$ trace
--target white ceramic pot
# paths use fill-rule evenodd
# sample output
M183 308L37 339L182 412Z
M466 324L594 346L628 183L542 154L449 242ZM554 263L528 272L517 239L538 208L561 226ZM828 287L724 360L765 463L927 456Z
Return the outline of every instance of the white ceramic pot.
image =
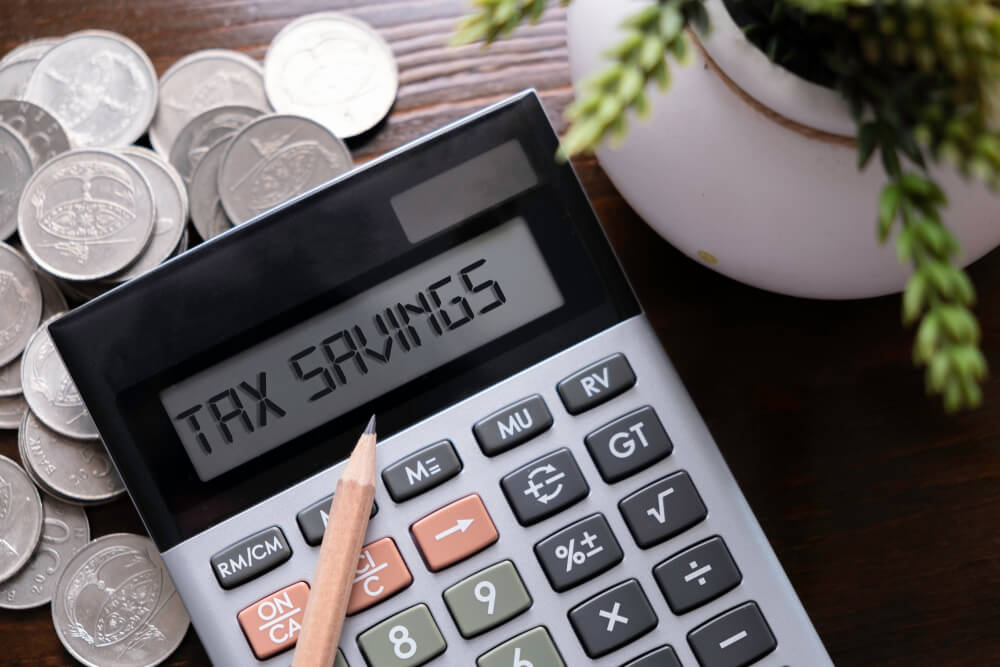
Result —
M625 199L663 237L691 257L734 279L776 292L814 298L852 298L874 296L901 290L910 270L897 262L893 244L877 244L875 219L879 192L885 180L877 155L862 174L857 171L855 148L833 135L851 138L854 128L844 103L835 92L808 82L775 65L745 39L719 0L706 0L714 30L702 43L713 61L731 80L728 84L695 48L692 61L682 67L671 62L672 85L665 93L650 87L652 112L647 119L631 119L627 138L620 147L602 147L597 153L602 166ZM621 20L642 8L649 0L573 0L568 25L572 77L576 84L606 64L600 54L621 39ZM979 183L968 183L944 166L933 173L950 197L945 219L962 243L964 264L975 260L1000 243L1000 200ZM800 126L796 128L767 116L767 108ZM810 127L828 136L808 137Z

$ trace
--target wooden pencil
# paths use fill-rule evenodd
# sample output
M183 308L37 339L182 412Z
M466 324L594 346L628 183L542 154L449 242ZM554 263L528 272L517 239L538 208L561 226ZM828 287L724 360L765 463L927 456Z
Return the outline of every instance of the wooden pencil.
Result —
M294 652L292 667L331 667L336 657L340 637L374 498L376 479L376 445L375 418L373 415L343 470L336 487L300 632Z

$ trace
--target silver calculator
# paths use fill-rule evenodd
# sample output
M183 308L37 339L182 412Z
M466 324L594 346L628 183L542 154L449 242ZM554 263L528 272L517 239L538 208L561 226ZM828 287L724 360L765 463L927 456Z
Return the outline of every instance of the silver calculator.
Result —
M744 667L822 667L832 664L785 574L637 302L572 168L553 159L558 141L536 94L529 90L413 142L163 265L54 322L50 330L215 665L289 665L333 492L343 463L372 412L378 415L380 482L341 640L337 667L414 667L425 664L488 667ZM299 163L285 167L309 169L308 145Z

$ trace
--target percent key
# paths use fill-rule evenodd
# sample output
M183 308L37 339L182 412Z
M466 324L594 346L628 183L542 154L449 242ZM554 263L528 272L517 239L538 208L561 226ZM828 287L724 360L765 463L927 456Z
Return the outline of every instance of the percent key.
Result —
M594 514L564 528L535 544L535 553L552 587L557 591L565 591L605 571L622 561L622 551L603 514Z

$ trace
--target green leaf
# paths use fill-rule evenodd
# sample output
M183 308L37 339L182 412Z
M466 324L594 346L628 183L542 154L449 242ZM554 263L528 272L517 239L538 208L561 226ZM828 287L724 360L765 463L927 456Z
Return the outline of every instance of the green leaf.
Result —
M660 17L659 33L662 39L664 44L672 42L681 32L684 26L684 18L680 12L672 8L667 8L662 13Z
M903 322L908 325L917 320L924 309L928 294L928 280L923 272L917 271L911 276L903 293ZM923 330L927 321L935 322L932 327L937 331L936 318L926 318L919 330Z
M675 59L680 63L686 63L688 58L689 51L687 41L684 33L680 33L677 38L673 40L671 46Z
M857 162L859 171L865 167L878 144L879 133L877 124L873 122L866 122L861 125L858 132L858 157Z
M928 363L933 357L935 351L940 343L942 332L938 319L934 312L928 312L922 319L917 331L914 346L914 358L917 363Z
M645 78L643 72L637 67L631 67L626 70L619 83L618 96L622 103L627 105L631 103L642 89L645 82Z
M951 373L951 359L946 353L939 353L934 355L929 364L927 370L927 381L929 389L934 392L939 393L943 391Z
M638 59L639 64L643 70L647 72L652 71L659 62L663 60L666 46L666 42L661 36L654 34L649 34L643 40Z
M901 193L898 185L894 184L889 184L884 187L879 199L878 228L879 242L883 243L887 240L893 224L897 216Z
M617 60L624 60L628 58L630 54L644 44L644 38L641 32L633 30L629 32L623 40L618 44L606 50L603 54L604 57Z
M914 240L914 235L911 226L907 225L902 228L897 236L896 245L897 257L901 263L905 263L909 261L913 254Z
M658 3L654 3L641 10L636 14L625 19L623 25L627 27L639 28L643 28L660 18L661 8Z

